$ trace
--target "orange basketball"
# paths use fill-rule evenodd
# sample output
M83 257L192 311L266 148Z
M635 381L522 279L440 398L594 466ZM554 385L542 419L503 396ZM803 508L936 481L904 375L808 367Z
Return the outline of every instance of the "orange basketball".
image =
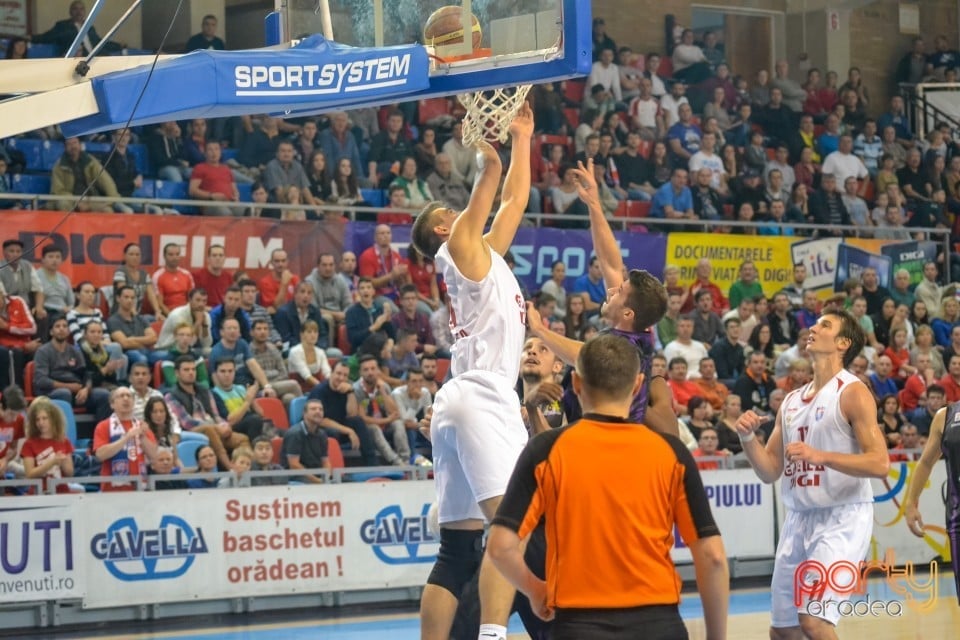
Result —
M429 16L424 27L424 44L430 46L443 46L463 43L464 39L461 21L461 6L447 6L436 10ZM472 15L472 46L474 50L480 47L482 34L477 16Z

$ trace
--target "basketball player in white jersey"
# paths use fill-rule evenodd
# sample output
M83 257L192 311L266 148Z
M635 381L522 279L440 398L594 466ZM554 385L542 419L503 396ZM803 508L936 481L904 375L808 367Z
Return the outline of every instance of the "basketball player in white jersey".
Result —
M836 623L840 620L838 603L850 596L832 591L831 586L848 583L842 578L832 583L825 578L836 562L848 562L858 566L867 553L873 527L873 494L868 478L885 478L889 467L888 453L877 420L876 404L871 392L856 376L845 370L865 346L866 336L855 318L844 310L824 313L810 331L807 349L813 360L814 381L787 395L775 419L776 423L765 447L755 438L755 432L767 419L747 410L736 423L743 449L759 478L768 484L780 478L782 497L787 512L777 550L772 585L772 619L770 633L771 639L836 639Z
M526 307L518 282L502 256L508 251L524 215L530 189L530 144L533 131L532 109L525 104L510 125L512 146L510 166L503 187L500 207L487 234L483 231L495 199L502 171L498 153L484 141L477 145L479 172L467 207L461 214L440 203L428 203L413 225L412 240L417 250L434 260L447 285L451 328L456 340L451 350L452 381L445 383L435 398L430 428L439 507L440 543L438 558L423 593L421 604L421 639L426 640L448 640L462 587L471 580L480 565L481 640L504 640L514 594L512 587L482 555L483 526L494 517L520 452L528 440L514 386L517 382L526 327Z

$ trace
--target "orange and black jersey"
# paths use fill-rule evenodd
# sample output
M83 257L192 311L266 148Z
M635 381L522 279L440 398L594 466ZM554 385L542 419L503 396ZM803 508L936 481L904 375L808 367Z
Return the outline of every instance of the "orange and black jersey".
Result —
M615 417L589 414L574 424L540 434L529 442L519 459L493 523L516 531L523 539L543 517L546 524L548 605L563 609L596 608L628 608L679 603L681 582L670 556L675 524L686 544L719 534L693 457L679 439Z

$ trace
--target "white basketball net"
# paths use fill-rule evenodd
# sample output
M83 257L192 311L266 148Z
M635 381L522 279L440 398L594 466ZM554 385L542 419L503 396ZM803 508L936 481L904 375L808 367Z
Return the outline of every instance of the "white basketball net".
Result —
M510 124L522 106L532 85L521 85L514 87L499 88L491 91L467 93L458 95L458 99L467 111L462 123L462 142L464 146L471 146L480 140L506 142Z

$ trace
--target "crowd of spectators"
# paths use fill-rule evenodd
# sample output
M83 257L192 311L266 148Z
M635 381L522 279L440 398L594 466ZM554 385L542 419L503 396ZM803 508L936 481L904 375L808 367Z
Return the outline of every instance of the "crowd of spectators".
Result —
M287 408L304 395L303 414L284 435L280 461L291 469L328 466L327 436L356 451L364 465L426 463L415 427L442 381L452 341L442 287L430 261L393 250L391 225L436 196L462 207L469 196L474 153L462 145L460 125L449 113L438 119L445 126L419 126L412 104L402 104L297 121L262 116L176 123L111 135L117 150L103 165L77 138L67 139L50 177L55 193L130 196L146 179L129 144L134 136L145 147L154 178L184 184L189 197L208 202L201 213L312 219L341 214L317 205L364 205L362 188L386 190L390 200L372 246L357 254L322 255L311 273L293 274L284 250L273 251L270 272L258 280L226 270L223 246L210 246L203 269L184 270L180 245L162 247L163 265L152 274L142 268L139 246L128 245L112 282L71 282L61 270L62 252L54 244L44 245L39 269L22 260L23 243L7 238L0 273L0 388L4 388L0 459L7 474L41 478L75 473L57 401L94 420L91 453L106 475L126 476L177 469L234 470L269 468L266 446L276 434L259 398L277 399ZM535 155L531 210L553 210L559 219L581 209L569 162L592 160L610 214L625 200L649 201L651 217L768 222L736 233L791 234L788 222L817 222L826 236L839 224L856 224L864 236L907 238L911 227L944 226L959 206L960 148L946 125L923 140L913 140L899 95L879 118L856 68L839 88L837 74L811 70L803 87L791 79L786 61L751 82L732 75L715 34L706 33L700 45L687 30L673 53L671 77L659 76L664 57L654 51L641 57L611 41L600 18L594 24L595 62L582 99L571 101L570 83L537 86L532 95L541 132L573 140L546 146ZM747 261L728 292L711 282L711 265L703 260L693 283L679 283L679 269L665 268L670 308L655 328L658 351L653 374L666 377L688 445L707 456L738 452L732 424L747 409L774 414L785 394L808 382L812 373L805 355L805 334L824 306L815 292L806 289L803 264L794 268L794 282L767 300L756 267ZM936 408L960 398L960 302L937 282L945 266L930 262L916 288L909 287L909 274L897 273L888 292L870 268L826 304L847 306L869 332L869 346L852 367L877 396L878 418L891 449L923 441ZM597 313L607 294L595 263L566 291L565 264L559 262L531 298L554 330L581 340L600 329ZM948 79L957 60L939 42L921 70ZM187 431L204 441L192 460L180 460L177 446ZM9 186L12 146L0 149L0 191ZM98 203L94 196L81 203L82 210L132 210L128 204ZM902 67L915 76L924 45L920 39ZM221 48L207 19L196 44ZM240 185L249 186L252 202L242 210L226 206L240 198ZM168 213L167 205L148 205L147 212Z
M539 133L549 136L533 155L530 212L552 214L557 226L582 226L572 216L583 213L569 169L592 157L608 214L624 213L624 202L641 202L638 211L653 218L770 223L722 229L733 233L787 235L811 233L792 228L792 223L814 223L817 235L839 235L836 225L854 225L858 235L907 240L915 228L951 228L960 206L960 145L950 124L940 123L922 140L913 139L903 98L895 94L886 106L873 101L858 68L850 68L842 85L838 72L808 69L803 85L792 78L787 60L778 61L772 75L765 70L747 79L729 67L718 33L685 30L669 55L652 50L642 55L608 37L603 18L594 19L594 64L587 80L536 85L531 95ZM73 207L70 197L90 190L80 210L175 212L175 204L132 204L97 201L97 196L151 198L150 182L184 183L165 193L210 203L198 208L180 206L186 212L299 220L339 217L344 207L369 205L383 209L354 216L391 223L410 221L410 213L436 197L458 206L465 204L474 173L473 152L462 144L459 108L451 98L326 114L317 118L280 119L262 115L163 124L79 140L65 139L63 154L49 169L51 195L69 196L55 205ZM953 79L960 57L940 35L930 53L921 37L896 68L900 82ZM24 159L10 145L0 150L0 192L13 190L9 173L24 170ZM216 18L208 15L186 49L225 47L216 34ZM71 5L71 17L53 30L74 31L83 14L83 3ZM55 128L28 134L54 141L60 136ZM24 206L25 202L11 197L4 206ZM34 41L53 42L49 33L33 37Z

